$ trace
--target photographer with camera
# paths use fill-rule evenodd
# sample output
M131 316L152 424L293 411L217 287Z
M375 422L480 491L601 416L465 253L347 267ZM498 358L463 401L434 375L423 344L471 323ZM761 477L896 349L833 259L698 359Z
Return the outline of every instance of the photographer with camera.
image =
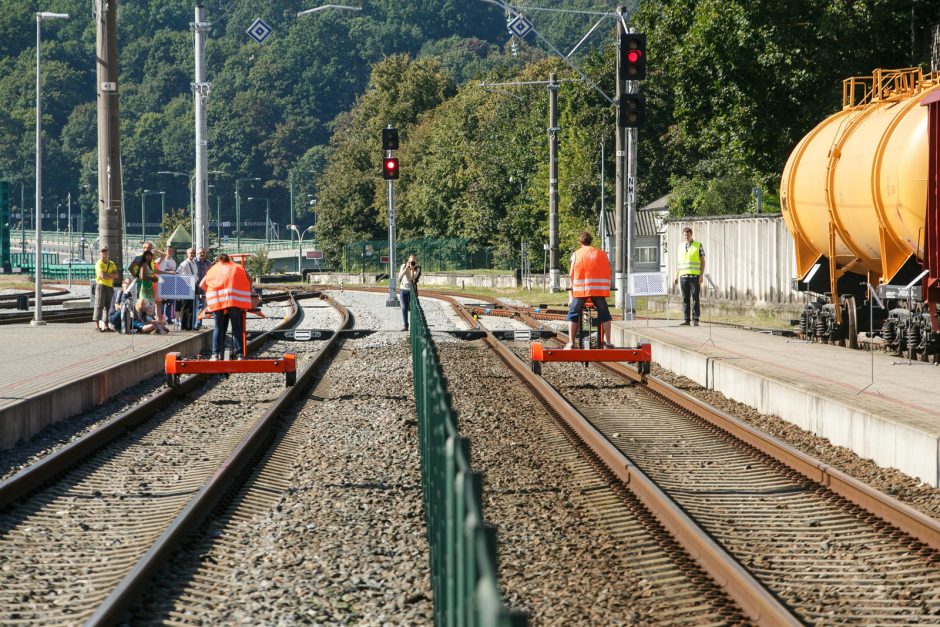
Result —
M421 266L417 264L416 255L412 254L408 258L406 262L402 265L398 274L399 288L399 296L402 308L403 321L404 325L402 330L406 332L409 328L409 320L410 300L412 291L416 291L417 283L421 275Z

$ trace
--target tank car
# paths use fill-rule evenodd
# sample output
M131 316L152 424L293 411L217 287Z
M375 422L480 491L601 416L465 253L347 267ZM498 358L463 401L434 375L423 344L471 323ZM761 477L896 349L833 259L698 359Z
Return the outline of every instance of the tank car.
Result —
M879 69L869 76L843 80L843 109L827 118L803 138L791 153L782 175L780 195L783 218L795 244L797 271L794 288L816 296L801 313L800 331L813 340L855 344L858 330L881 336L887 349L922 359L940 360L940 328L936 314L940 295L940 73L925 73L919 68L893 70ZM870 289L876 289L878 307L872 304Z

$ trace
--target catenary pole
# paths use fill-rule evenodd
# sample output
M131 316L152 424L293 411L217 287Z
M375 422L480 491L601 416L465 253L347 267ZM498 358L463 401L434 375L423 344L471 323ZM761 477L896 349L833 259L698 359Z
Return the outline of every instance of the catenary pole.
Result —
M624 301L625 291L623 287L626 270L624 249L625 250L627 223L624 198L626 171L624 160L626 154L625 147L624 129L616 121L615 126L615 235L611 253L613 255L615 272L615 282L618 289L616 300L617 305L623 308L625 316L625 308ZM621 74L620 65L621 61L619 52L622 44L623 26L622 20L618 18L617 23L616 83L615 102L619 109L625 83L620 78ZM621 17L624 12L625 8L621 5L616 11Z
M560 289L559 282L560 271L559 266L558 200L558 131L558 96L559 84L556 73L551 73L549 84L549 218L550 272L550 292L556 292Z
M97 62L98 134L98 195L99 239L100 247L109 247L109 255L119 268L123 266L123 223L124 219L120 140L117 26L118 0L95 0Z
M204 18L204 5L197 1L195 8L195 21L190 25L194 35L195 67L195 80L192 86L195 106L195 174L193 188L195 205L193 218L194 242L195 248L207 247L207 229L208 219L207 142L206 103L211 87L206 78L206 66L205 51L207 34L211 26Z

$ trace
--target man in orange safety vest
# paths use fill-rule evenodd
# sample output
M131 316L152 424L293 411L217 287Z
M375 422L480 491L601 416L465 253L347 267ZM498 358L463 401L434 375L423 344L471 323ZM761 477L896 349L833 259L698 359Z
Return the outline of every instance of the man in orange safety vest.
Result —
M613 348L610 339L612 317L605 298L610 294L611 268L607 253L592 246L592 235L586 231L581 231L578 236L580 247L572 254L570 275L571 293L567 318L569 329L569 341L565 348L572 348L580 330L580 318L585 302L589 297L596 309L603 332L605 348Z
M199 286L206 295L206 309L213 313L215 324L212 341L212 360L220 360L224 354L224 345L229 323L231 321L234 345L232 355L235 360L242 359L243 353L242 343L244 312L252 308L251 281L244 269L241 265L232 262L228 254L222 253L218 256L216 263L211 266Z

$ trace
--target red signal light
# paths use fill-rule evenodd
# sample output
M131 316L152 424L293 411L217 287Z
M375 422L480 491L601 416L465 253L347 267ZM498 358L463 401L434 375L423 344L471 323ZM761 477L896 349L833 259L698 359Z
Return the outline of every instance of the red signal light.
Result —
M627 54L627 60L631 63L635 63L640 60L641 55L641 51L637 50L630 50Z
M399 178L399 167L398 158L394 157L386 157L383 162L383 177L388 180Z

